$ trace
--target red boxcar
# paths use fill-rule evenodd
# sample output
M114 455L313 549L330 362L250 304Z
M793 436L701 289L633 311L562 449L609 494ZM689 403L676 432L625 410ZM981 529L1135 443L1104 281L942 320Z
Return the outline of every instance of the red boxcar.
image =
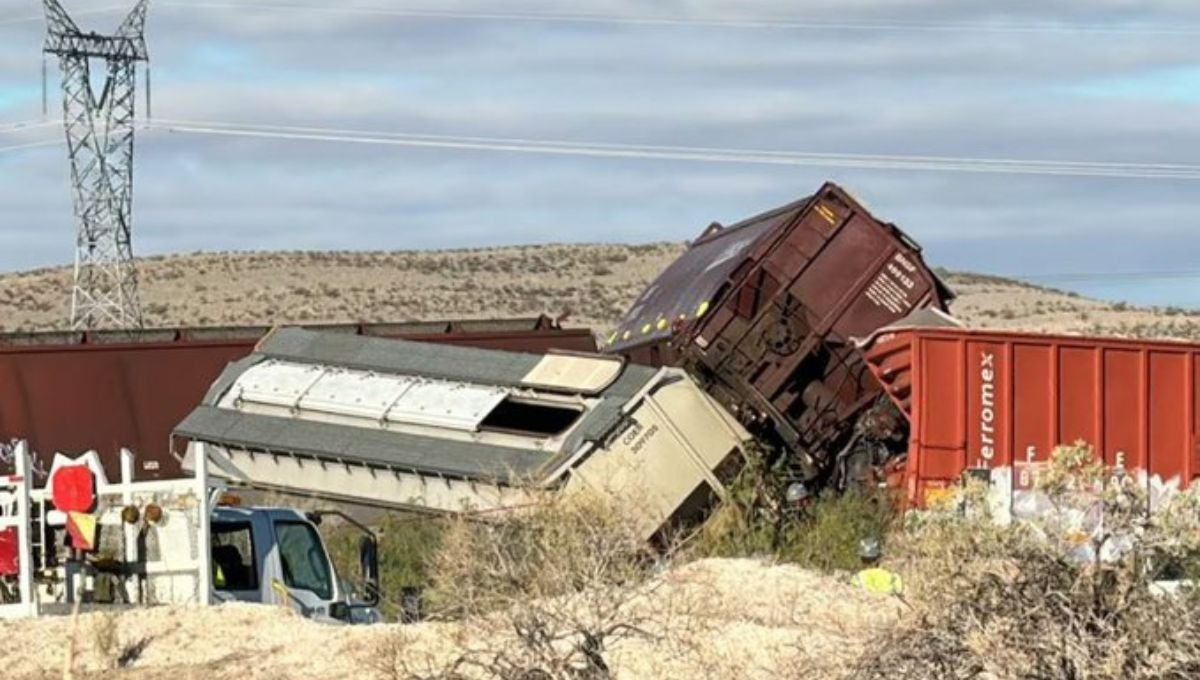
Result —
M1056 446L1083 441L1094 447L1107 465L1145 471L1166 481L1177 479L1186 486L1200 473L1200 450L1197 439L1200 426L1200 345L1158 341L1142 341L951 329L918 329L884 331L865 349L868 362L892 399L910 419L910 443L903 469L904 488L910 503L923 504L929 491L955 485L966 468L1018 468L1025 463L1045 462Z
M122 446L137 453L136 475L140 480L179 476L178 462L169 453L170 431L195 407L227 364L247 355L269 327L243 327L79 333L0 334L0 439L28 439L39 463L47 467L55 452L79 453L93 448L99 453L111 478L119 474L118 455ZM517 351L543 352L551 349L596 351L595 339L589 329L563 329L545 316L531 319L307 326L312 329Z
M847 452L862 414L882 396L853 342L922 308L944 309L954 295L924 263L920 247L897 227L876 218L843 189L830 182L812 196L729 227L712 226L641 295L605 349L641 362L680 364L753 431L785 445L794 474L806 479L830 474Z

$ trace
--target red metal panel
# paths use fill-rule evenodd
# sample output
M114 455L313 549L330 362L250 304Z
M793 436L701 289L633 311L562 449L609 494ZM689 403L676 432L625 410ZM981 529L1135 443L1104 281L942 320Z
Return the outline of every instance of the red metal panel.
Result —
M911 502L923 503L923 490L954 483L965 467L978 465L983 460L986 383L994 379L993 414L996 446L990 467L1018 466L1032 454L1035 459L1044 461L1053 447L1082 440L1094 446L1108 465L1146 471L1165 480L1177 477L1189 482L1200 472L1200 345L1191 344L932 328L906 330L884 335L864 354L874 373L893 395L885 366L904 367L891 375L918 375L897 403L910 418L912 428L905 484ZM964 404L968 424L959 467L947 468L958 420L958 404ZM947 349L956 342L966 345L955 366ZM993 373L984 372L988 364L995 364ZM966 395L961 386L966 373Z
M922 432L920 440L927 453L919 466L922 476L934 479L953 479L964 466L964 452L965 435L963 428L963 409L966 401L962 392L963 380L963 361L964 343L952 339L925 342L921 348L921 385L931 380L940 381L945 392L945 399L927 403L921 414Z
M913 336L907 332L896 335L878 339L872 348L868 364L877 381L882 385L889 396L905 415L914 420L918 417L912 410L914 405L911 398L915 376L913 370Z
M1052 422L1054 411L1053 391L1056 379L1052 371L1052 354L1055 348L1050 344L1045 345L1020 343L1013 346L1013 363L1011 375L1014 408L1012 429L1013 435L1012 455L1015 462L1030 463L1046 460L1058 442L1054 441L1056 428Z
M931 405L931 409L924 411L922 427L923 433L922 441L929 447L951 449L963 447L962 410L965 401L961 386L964 369L963 353L964 344L954 339L937 339L923 344L921 348L922 383L936 380L942 383L944 398Z
M1095 348L1090 348L1064 345L1059 352L1059 384L1065 388L1059 390L1058 398L1060 415L1057 442L1072 444L1081 441L1098 448L1100 441L1100 421L1096 406L1100 393L1100 380Z
M1192 456L1188 479L1192 480L1200 475L1200 352L1189 352L1192 380L1192 387L1189 400L1189 410L1192 414L1192 424L1190 433Z
M1104 461L1109 466L1123 466L1131 469L1142 468L1146 462L1142 446L1143 437L1142 430L1144 415L1144 385L1142 381L1141 352L1136 349L1104 349L1105 378L1104 421L1105 434Z
M1189 416L1186 396L1190 390L1187 354L1151 351L1149 355L1149 417L1149 461L1147 467L1153 470L1165 480L1174 478L1190 481L1187 475L1187 460L1189 453Z
M1002 342L967 342L966 372L969 379L966 398L968 442L965 464L971 467L992 468L1012 465L1011 427L1012 419L1006 405L1011 402L1010 375L1008 349ZM961 470L949 472L948 479L956 478Z

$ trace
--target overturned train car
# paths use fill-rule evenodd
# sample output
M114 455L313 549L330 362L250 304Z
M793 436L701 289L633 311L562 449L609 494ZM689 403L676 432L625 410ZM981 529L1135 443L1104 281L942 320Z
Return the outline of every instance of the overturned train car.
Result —
M196 406L227 364L251 353L256 343L270 330L267 326L157 330L14 334L0 335L0 440L28 439L40 466L47 469L55 452L74 454L96 449L111 479L119 477L119 452L124 447L136 454L135 479L170 479L181 475L177 460L168 454L170 430ZM397 338L520 351L594 350L596 344L589 329L563 329L552 320L544 316L529 319L416 322L310 326L332 334Z
M203 400L174 430L174 449L187 470L206 459L210 473L234 483L374 506L443 513L504 511L528 505L542 492L585 488L619 497L623 507L630 507L647 539L669 524L697 519L721 496L730 477L740 468L748 433L679 369L636 366L616 357L577 353L516 353L280 329L263 340L252 355L227 367Z
M877 219L843 189L830 183L809 197L727 227L713 224L646 289L607 341L604 350L644 364L681 366L754 433L776 442L785 451L788 473L798 479L844 484L887 457L891 448L903 448L903 420L886 400L853 341L922 309L945 310L954 294L924 262L919 245L896 226Z

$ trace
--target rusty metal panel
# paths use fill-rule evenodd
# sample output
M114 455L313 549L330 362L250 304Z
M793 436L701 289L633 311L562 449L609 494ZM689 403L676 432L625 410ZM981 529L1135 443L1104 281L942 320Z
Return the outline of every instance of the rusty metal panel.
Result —
M848 444L859 418L882 394L853 342L924 307L944 310L953 295L925 264L919 247L897 228L876 218L839 186L827 184L810 197L723 230L707 232L656 281L637 302L605 350L625 354L633 361L647 361L645 348L666 345L656 359L675 362L698 379L714 397L759 434L782 444L791 454L795 474L808 479L828 474L835 455Z
M1107 466L1145 472L1167 483L1191 484L1200 474L1200 406L1200 344L931 328L903 330L881 336L864 353L872 371L910 421L909 447L903 473L910 502L920 505L927 491L955 485L967 467L1014 471L1028 461L1045 461L1055 446L1081 441L1095 448ZM963 446L951 447L957 464L947 467L931 461L947 461L945 441L938 433L962 419L968 432ZM956 343L969 348L950 361L942 348ZM1023 483L1015 475L1014 486Z
M125 446L136 453L136 479L174 478L181 474L177 460L170 454L169 433L199 402L227 364L248 355L270 328L268 327L187 328L102 334L103 341L96 342L98 334L66 333L0 335L0 440L27 438L37 457L47 468L55 452L77 453L95 448L111 476L119 475L118 451ZM540 318L492 323L484 332L450 331L453 322L437 322L433 333L429 324L338 325L339 330L381 336L514 351L543 352L550 350L595 351L595 340L589 329L563 329Z

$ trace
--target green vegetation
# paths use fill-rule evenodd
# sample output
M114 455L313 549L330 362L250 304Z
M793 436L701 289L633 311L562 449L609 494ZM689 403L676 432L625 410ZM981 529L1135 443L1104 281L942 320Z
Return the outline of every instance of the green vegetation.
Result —
M898 520L891 498L882 492L825 493L804 509L788 509L778 506L783 494L777 482L780 473L767 467L763 452L752 452L745 469L730 487L729 501L717 509L713 516L697 534L687 549L695 557L728 557L769 556L780 561L823 571L859 569L858 544L862 539L873 536L885 541Z
M428 565L439 549L448 525L448 520L409 513L385 513L375 525L375 530L380 534L379 561L382 597L380 608L386 621L400 620L402 611L402 593L409 588L425 588L429 583ZM340 577L350 582L359 593L363 592L360 580L359 551L360 532L345 525L332 522L321 527Z

